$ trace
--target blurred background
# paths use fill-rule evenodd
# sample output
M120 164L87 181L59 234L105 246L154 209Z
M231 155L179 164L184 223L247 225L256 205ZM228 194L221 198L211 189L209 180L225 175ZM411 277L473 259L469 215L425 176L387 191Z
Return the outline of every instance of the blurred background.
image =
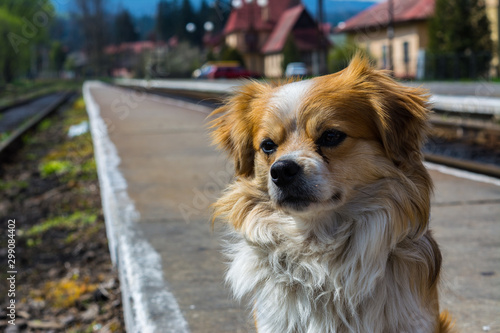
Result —
M4 91L31 81L43 79L106 77L165 78L190 77L207 62L227 61L226 67L242 66L247 72L226 75L279 77L284 75L287 65L294 62L305 63L308 76L334 72L344 67L354 50L361 49L375 61L378 67L393 70L396 77L408 79L431 80L498 79L499 73L498 15L498 0L394 0L388 1L274 0L164 0L160 1L108 0L1 0L0 5L2 42L0 56L0 89ZM208 76L206 67L204 73L196 72L195 76ZM211 77L224 77L221 73L212 73Z

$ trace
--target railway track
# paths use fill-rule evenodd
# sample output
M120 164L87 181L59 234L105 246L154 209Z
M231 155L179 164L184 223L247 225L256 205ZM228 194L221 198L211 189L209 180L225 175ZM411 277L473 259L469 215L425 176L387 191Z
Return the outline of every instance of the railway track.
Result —
M10 107L3 107L0 113L0 160L4 161L12 151L19 147L20 140L23 135L33 128L53 112L64 105L76 95L74 92L68 92L59 92L46 95L21 103L17 103Z
M443 113L437 110L430 120L432 129L423 152L426 161L493 177L500 178L500 124L492 116L479 113L454 115L450 112ZM147 92L173 98L180 98L188 101L213 107L217 107L230 92L224 94L216 93L208 93L179 89L150 88L122 86L124 88Z
M487 175L500 178L500 125L492 118L488 119L483 115L479 115L479 119L469 116L453 116L447 115L444 119L438 112L430 118L432 128L429 137L429 139L424 148L424 155L426 160L432 162Z

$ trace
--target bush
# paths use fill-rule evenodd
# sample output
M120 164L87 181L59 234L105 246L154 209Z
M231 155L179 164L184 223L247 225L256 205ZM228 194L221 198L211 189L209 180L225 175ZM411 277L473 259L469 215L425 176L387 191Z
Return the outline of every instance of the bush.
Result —
M287 65L294 62L300 62L301 60L300 52L297 47L294 40L292 35L289 35L284 46L283 51L283 59L282 66L283 70L286 70Z
M238 61L241 65L245 66L244 60L242 56L238 50L227 46L224 46L220 53L220 60L223 61Z
M176 47L170 49L161 60L155 62L154 66L150 67L149 74L153 77L167 77L171 78L190 77L192 72L197 68L201 66L201 61L202 55L200 49L191 45L187 42L183 42Z
M364 56L368 58L371 62L375 62L374 56L372 56L363 48L351 41L349 41L342 45L333 48L330 52L328 56L328 69L330 73L337 72L347 67L350 61L355 54L359 53Z

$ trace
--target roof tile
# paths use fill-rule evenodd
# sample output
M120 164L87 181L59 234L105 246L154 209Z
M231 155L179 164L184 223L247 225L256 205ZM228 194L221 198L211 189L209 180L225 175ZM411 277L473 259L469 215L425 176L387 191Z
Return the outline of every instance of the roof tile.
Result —
M387 26L389 22L389 18L388 1L386 1L372 6L345 22L345 26L338 30L340 32L345 32L379 26ZM393 0L394 22L396 23L426 19L433 15L434 11L435 0Z

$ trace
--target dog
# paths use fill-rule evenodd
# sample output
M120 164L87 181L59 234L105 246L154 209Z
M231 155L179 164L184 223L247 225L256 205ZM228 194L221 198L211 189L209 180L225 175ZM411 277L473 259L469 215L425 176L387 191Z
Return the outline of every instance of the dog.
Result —
M261 333L392 332L449 332L453 328L448 312L440 313L437 290L442 259L439 248L429 229L430 199L433 187L431 179L422 162L421 146L428 129L428 97L425 91L400 85L386 72L374 69L366 58L356 55L345 69L337 73L301 81L278 83L249 82L213 113L210 124L214 143L227 152L234 161L235 178L214 205L214 219L223 220L228 227L226 251L229 261L226 279L237 299L250 298L257 331Z

